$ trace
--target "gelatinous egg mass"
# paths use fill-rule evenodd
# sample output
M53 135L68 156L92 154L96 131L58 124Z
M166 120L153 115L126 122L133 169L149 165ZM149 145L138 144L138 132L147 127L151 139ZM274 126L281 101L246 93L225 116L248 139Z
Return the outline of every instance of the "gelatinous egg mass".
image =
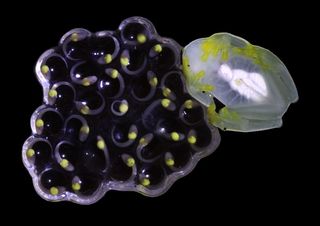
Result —
M173 40L160 37L151 23L144 18L132 17L122 22L116 31L104 31L93 33L83 29L73 29L63 36L58 46L45 52L39 59L36 66L36 75L44 90L43 104L33 114L31 120L32 135L24 143L22 155L24 164L32 177L35 189L42 198L51 201L70 201L81 204L91 204L103 197L108 190L135 191L147 196L157 196L165 193L175 181L190 172L199 160L213 152L220 143L219 131L207 121L207 108L196 100L203 102L203 98L194 98L187 93L185 78L181 70L181 47ZM249 79L257 87L258 92L248 87L248 91L238 88L236 80L230 89L240 96L235 102L239 104L248 99L244 104L268 100L272 97L283 97L282 92L287 92L291 83L280 84L285 88L279 93L272 93L271 85L278 87L279 83L269 84L261 72L256 79ZM241 79L250 74L258 74L252 61L246 63L246 58L232 60L230 52L230 58L219 68L221 75L217 81L226 82L232 73ZM198 69L192 66L191 70L197 73L202 70L198 64ZM286 72L280 64L277 72ZM216 56L208 53L209 60ZM242 68L234 69L239 64ZM206 74L203 78L210 79ZM193 64L193 58L188 58ZM207 83L217 83L213 80Z
M236 36L226 33L218 33L209 37L196 40L192 42L184 48L183 55L183 69L187 82L187 89L192 96L204 105L208 107L208 116L211 123L216 126L224 130L230 130L248 132L269 129L282 126L282 117L290 104L298 100L298 96L296 88L290 75L284 64L271 52L263 48L251 44L245 40Z

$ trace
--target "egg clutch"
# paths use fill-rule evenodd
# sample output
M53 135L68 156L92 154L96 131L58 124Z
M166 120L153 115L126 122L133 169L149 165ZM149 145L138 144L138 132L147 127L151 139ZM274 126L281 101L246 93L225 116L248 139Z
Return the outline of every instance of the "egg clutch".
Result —
M184 48L172 39L159 36L151 22L142 17L132 17L123 21L117 30L92 33L84 29L73 29L64 35L57 46L42 53L36 65L36 75L43 89L43 103L33 114L31 118L32 135L24 142L22 153L23 163L31 176L36 192L43 198L49 201L70 201L80 204L89 204L97 202L108 190L134 191L150 197L158 196L166 192L176 180L191 172L200 159L214 152L221 142L218 127L222 130L249 132L281 127L282 117L290 104L298 100L297 90L289 73L285 66L276 56L266 49L253 45L241 38L227 33L218 33L206 38L195 40Z

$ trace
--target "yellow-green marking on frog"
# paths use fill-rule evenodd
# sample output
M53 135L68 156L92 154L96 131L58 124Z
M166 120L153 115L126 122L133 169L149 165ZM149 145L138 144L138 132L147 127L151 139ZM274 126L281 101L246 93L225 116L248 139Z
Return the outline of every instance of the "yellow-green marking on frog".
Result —
M222 61L226 61L229 59L229 55L228 51L230 46L230 42L229 38L224 36L218 35L214 35L208 38L205 38L202 42L200 46L201 50L202 50L201 61L205 62L208 61L208 60L210 56L217 57L220 53L221 55L221 59Z

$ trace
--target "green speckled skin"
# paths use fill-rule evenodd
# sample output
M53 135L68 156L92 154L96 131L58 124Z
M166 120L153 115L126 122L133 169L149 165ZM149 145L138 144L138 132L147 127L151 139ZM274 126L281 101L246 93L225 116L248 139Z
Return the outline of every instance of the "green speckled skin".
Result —
M241 38L227 33L218 33L206 38L198 39L192 42L184 48L183 55L183 68L187 81L187 87L190 94L204 105L208 107L209 119L212 124L222 129L229 130L247 132L263 130L279 127L282 125L282 117L288 108L290 104L298 100L297 90L293 81L287 69L277 56L268 50L258 46L253 45ZM226 106L217 111L214 97Z

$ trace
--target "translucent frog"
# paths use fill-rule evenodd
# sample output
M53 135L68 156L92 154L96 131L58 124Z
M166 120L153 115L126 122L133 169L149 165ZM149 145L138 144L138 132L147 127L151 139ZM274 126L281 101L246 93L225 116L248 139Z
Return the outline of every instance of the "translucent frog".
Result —
M216 126L224 130L229 130L246 132L264 130L282 126L282 117L288 108L290 104L298 100L297 90L293 81L287 69L280 59L268 50L258 46L253 45L241 38L227 33L218 33L209 37L196 40L192 42L184 48L183 55L183 70L187 80L187 88L190 94L204 105L208 107L208 116L211 123ZM217 109L216 102L220 102L224 105L221 109Z

